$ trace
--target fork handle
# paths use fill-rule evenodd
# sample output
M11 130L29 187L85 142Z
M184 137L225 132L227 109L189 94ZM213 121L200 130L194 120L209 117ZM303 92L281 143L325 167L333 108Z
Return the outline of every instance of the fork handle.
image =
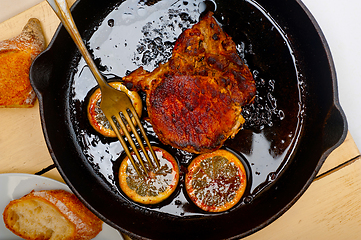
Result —
M81 37L74 21L72 15L68 6L66 0L47 0L47 1L54 11L72 38L90 69L98 83L101 89L102 89L104 85L108 85L96 66L83 41Z

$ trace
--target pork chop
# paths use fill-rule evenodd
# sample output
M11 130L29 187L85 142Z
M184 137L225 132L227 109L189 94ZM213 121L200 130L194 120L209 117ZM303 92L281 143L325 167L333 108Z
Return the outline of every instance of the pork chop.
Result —
M149 118L155 132L160 140L165 144L190 152L199 154L213 151L221 147L226 139L235 136L244 123L244 119L241 114L242 106L253 100L256 91L254 79L249 69L240 58L237 53L235 43L222 29L217 23L210 12L191 28L184 31L176 41L171 58L151 72L146 71L141 67L122 79L131 90L144 90L147 95L146 101Z

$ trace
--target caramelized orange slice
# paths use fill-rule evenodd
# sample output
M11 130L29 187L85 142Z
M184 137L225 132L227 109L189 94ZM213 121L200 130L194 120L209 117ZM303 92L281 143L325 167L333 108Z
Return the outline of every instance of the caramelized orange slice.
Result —
M147 176L139 176L127 156L121 164L119 171L119 184L123 192L131 199L136 202L144 204L157 204L168 198L175 190L178 184L179 178L179 168L175 159L167 152L165 150L158 147L153 147L160 163L160 168L152 170L151 169L148 164L145 164L149 172ZM137 158L134 153L133 157L137 162ZM142 155L144 163L146 158ZM147 154L151 155L149 149Z
M186 190L191 200L200 208L205 211L212 212L221 212L229 209L239 202L243 195L247 184L245 168L238 158L230 152L225 150L218 150L211 153L203 154L195 158L188 167L188 171L186 175L185 182Z
M90 123L93 128L98 132L103 135L107 137L116 137L116 135L107 119L104 114L100 108L101 96L101 92L99 88L94 91L94 92L91 96L87 108L87 115ZM142 102L140 97L137 92L128 90L121 82L110 82L109 85L113 87L126 93L130 99L139 117L141 116L142 110ZM120 132L123 136L123 132L120 128ZM135 119L133 122L135 126L136 124ZM130 127L128 129L130 132Z

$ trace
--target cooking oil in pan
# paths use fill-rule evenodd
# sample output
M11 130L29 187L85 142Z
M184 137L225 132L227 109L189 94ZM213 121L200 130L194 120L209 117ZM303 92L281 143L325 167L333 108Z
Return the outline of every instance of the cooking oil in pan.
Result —
M277 182L277 178L291 160L302 126L302 114L303 110L302 97L304 93L301 87L302 83L293 54L291 45L282 29L278 25L264 10L253 1L238 1L239 6L232 7L211 1L167 1L125 1L112 11L101 23L87 43L102 73L109 78L122 77L141 66L150 71L170 58L173 46L180 33L197 22L203 11L215 10L215 17L222 26L225 32L231 36L237 45L238 53L252 71L257 85L257 93L254 103L244 107L242 114L246 120L244 127L234 138L226 141L224 147L238 154L248 170L249 185L243 199L239 205L249 204L271 184ZM103 137L94 131L87 121L86 112L87 98L97 84L82 58L79 57L76 63L77 70L73 77L71 105L74 113L74 124L80 146L93 169L113 187L116 194L122 195L117 185L117 169L124 154L123 148L117 140ZM152 208L152 211L158 211L180 216L203 214L189 202L183 188L183 179L187 166L196 155L173 148L162 146L174 156L180 164L181 177L178 189L174 195L164 203ZM153 145L161 145L156 136L149 122L143 119L148 114L144 108L142 122ZM145 98L144 93L140 93L144 102Z

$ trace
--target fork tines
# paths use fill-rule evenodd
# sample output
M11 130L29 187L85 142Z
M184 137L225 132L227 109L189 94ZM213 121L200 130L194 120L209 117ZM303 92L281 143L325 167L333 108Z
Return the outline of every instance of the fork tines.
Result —
M120 133L115 122L111 119L110 123L117 136L123 147L133 166L137 172L139 176L148 174L148 170L144 164L141 155L132 138L128 130L127 125L130 126L131 131L134 135L146 159L151 170L161 167L158 159L150 144L145 131L142 125L134 108L130 107L126 111L122 111L118 114L114 115L114 116L128 141L140 164L143 171L140 171L139 167L133 157L123 137ZM134 125L132 119L134 119L141 133L156 164L153 163L147 151L137 130Z

